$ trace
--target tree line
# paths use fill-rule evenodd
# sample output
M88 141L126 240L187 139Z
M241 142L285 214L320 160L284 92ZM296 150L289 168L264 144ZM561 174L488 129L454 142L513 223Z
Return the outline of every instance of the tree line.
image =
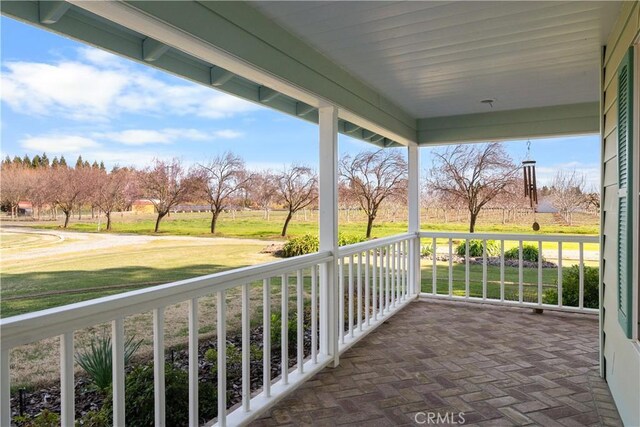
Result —
M105 215L107 231L112 229L112 213L129 210L137 199L149 200L155 208L156 216L154 231L159 232L161 221L177 206L192 203L206 203L211 214L210 232L215 234L218 218L223 211L232 207L262 209L266 214L276 206L287 212L281 233L284 237L295 213L303 209L316 206L318 195L318 179L316 171L306 165L293 164L278 171L266 170L252 171L247 168L243 159L230 151L204 162L188 167L178 158L167 160L156 159L145 168L115 167L108 172L102 162L89 162L79 157L74 167L69 166L63 156L50 162L46 155L11 159L7 158L1 164L0 201L4 210L16 217L20 202L31 202L34 217L48 211L55 217L58 211L64 214L64 228L68 227L73 214L88 206ZM401 154L394 150L377 150L343 157L340 164L340 195L358 204L368 217L367 238L371 235L372 225L384 200L399 200L406 196L406 162Z
M73 167L68 166L64 157L49 162L46 154L5 160L1 165L0 203L13 217L17 212L18 202L31 201L35 215L47 210L55 216L58 210L64 214L64 229L68 226L73 212L88 206L105 214L107 231L111 229L111 216L113 212L129 210L136 200L147 199L153 204L157 215L154 230L158 233L162 219L178 206L191 203L206 204L211 214L210 232L215 234L218 218L223 211L232 208L257 208L263 210L266 218L275 206L287 212L281 233L284 237L295 213L309 207L316 207L318 195L318 175L310 166L294 164L279 171L267 170L253 171L248 169L243 159L230 151L204 162L187 167L181 159L155 160L145 168L115 167L108 172L102 162L89 163L80 156ZM519 167L499 143L450 146L432 152L433 162L422 184L422 206L468 209L470 232L474 232L478 216L482 208L496 206L519 208L527 203L522 194L523 185ZM366 237L370 239L374 222L382 206L407 206L407 162L400 150L382 149L343 156L339 163L340 178L338 184L339 202L341 209L358 209L365 213L367 220ZM599 204L599 194L585 192L585 178L581 174L558 171L550 188L543 187L540 193L548 198L570 224L572 211L587 204Z

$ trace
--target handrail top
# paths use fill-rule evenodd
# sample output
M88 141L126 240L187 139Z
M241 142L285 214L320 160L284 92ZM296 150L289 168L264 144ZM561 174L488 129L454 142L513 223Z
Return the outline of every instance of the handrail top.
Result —
M344 246L338 248L338 256L342 257L357 253L362 252L401 241L417 237L417 233L413 232L408 232L406 233L399 234L381 238L377 238L367 241Z
M530 241L535 242L539 241L546 242L556 242L599 243L600 236L569 234L534 234L512 233L480 233L458 232L436 231L420 231L418 235L422 238L446 238L465 239L498 240Z

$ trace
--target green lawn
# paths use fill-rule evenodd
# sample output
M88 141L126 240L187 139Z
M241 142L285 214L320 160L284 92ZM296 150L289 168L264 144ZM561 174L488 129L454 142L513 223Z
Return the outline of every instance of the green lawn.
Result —
M2 283L0 307L2 318L140 288L218 272L247 265L271 261L273 256L258 253L266 244L246 243L234 244L204 241L208 244L169 240L129 246L21 260L2 261Z
M285 216L284 212L272 212L269 220L264 220L261 211L243 211L232 215L228 213L222 214L218 223L216 235L228 237L268 239L279 239ZM169 235L212 236L209 232L210 222L210 215L206 213L179 213L163 219L160 226L160 235ZM123 216L117 214L113 216L113 232L122 233L153 234L155 219L153 215L136 215L128 213ZM600 232L597 222L575 226L557 225L548 218L548 224L543 223L542 234L583 234L596 235ZM292 237L308 233L317 235L318 229L317 212L309 213L305 221L303 214L299 214L291 221L287 234ZM383 237L407 231L407 222L403 220L389 221L382 217L374 222L372 237ZM531 233L531 225L510 223L505 225L479 222L476 232L525 233ZM445 231L468 232L468 224L454 222L442 223L423 221L422 230L427 231ZM348 221L341 217L339 223L339 228L342 233L365 236L366 222L361 218ZM80 222L73 218L67 229L74 231L98 232L98 221L84 219ZM38 223L33 226L50 229L59 229L61 221L53 223ZM104 232L104 221L102 221L100 232Z

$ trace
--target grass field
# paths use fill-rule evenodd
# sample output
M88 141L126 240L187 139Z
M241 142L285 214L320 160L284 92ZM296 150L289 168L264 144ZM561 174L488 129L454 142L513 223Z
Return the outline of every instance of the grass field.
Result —
M279 211L271 212L269 220L265 220L261 211L240 211L235 213L223 213L219 219L216 236L228 237L281 239L280 234L286 213ZM176 213L162 220L159 235L172 235L209 236L210 217L209 213ZM574 225L566 225L559 221L557 217L551 214L538 214L535 219L541 224L541 234L584 234L597 235L599 231L598 218L588 214L578 215ZM153 215L135 214L128 212L122 215L113 215L113 233L153 234L155 219ZM524 216L510 223L502 224L491 216L481 217L476 228L476 232L532 233L531 226L533 218ZM381 215L374 223L372 237L383 237L407 231L407 222L396 218L406 218L406 213L398 215ZM289 224L288 236L298 236L306 233L317 234L318 228L317 210L305 213L299 212ZM468 232L468 225L464 220L444 222L438 217L422 218L422 229L426 231L445 231ZM340 213L339 230L344 233L365 236L366 224L364 215L351 213L347 222L345 213ZM88 232L98 232L98 219L91 220L86 218L81 221L72 220L68 230ZM33 226L49 229L58 229L62 221L34 223ZM101 232L104 232L104 220L101 220Z

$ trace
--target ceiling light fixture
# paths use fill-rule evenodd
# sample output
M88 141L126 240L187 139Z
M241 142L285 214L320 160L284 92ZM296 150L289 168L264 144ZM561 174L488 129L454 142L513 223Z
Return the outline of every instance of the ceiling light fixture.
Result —
M485 104L489 104L491 108L493 108L493 104L496 100L492 98L488 98L480 101L481 103Z

